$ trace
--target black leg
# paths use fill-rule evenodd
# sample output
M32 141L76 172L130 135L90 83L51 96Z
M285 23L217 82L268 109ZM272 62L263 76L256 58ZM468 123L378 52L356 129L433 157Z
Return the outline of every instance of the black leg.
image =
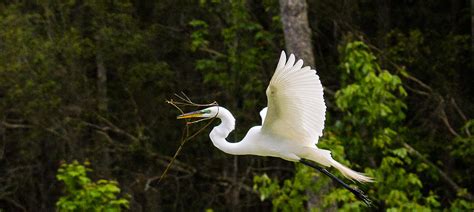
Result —
M328 176L333 180L338 183L351 192L359 199L363 201L367 206L372 206L372 203L370 199L360 190L356 188L351 187L325 169L317 165L310 161L305 159L301 159L300 162L321 172Z

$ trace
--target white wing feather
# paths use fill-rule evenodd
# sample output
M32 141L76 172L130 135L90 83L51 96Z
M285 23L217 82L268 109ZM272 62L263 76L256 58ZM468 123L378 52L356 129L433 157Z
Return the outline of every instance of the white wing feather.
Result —
M295 57L292 53L286 62L286 53L282 51L281 56L274 74L266 91L268 103L268 110L262 124L262 131L295 141L302 142L308 146L314 146L317 142L322 133L324 126L326 106L323 97L323 88L316 71L307 66L303 68L303 60L298 60L295 65Z
M263 126L266 115L268 107L266 107L262 109L259 114L260 114L262 123Z

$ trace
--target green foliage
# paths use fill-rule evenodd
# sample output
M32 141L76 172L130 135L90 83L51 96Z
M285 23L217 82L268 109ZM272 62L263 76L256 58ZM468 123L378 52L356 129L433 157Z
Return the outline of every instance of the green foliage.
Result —
M341 67L344 72L343 77L346 81L350 80L355 82L340 89L336 94L336 103L338 108L345 112L348 112L346 117L355 125L361 125L376 126L376 124L392 125L397 123L405 118L404 109L406 109L406 105L402 100L407 94L401 84L401 80L398 76L390 74L387 70L381 70L374 55L368 51L368 47L363 42L348 43L342 51L343 59ZM397 93L402 98L396 97Z
M472 164L474 161L474 147L473 142L474 144L474 120L470 120L466 122L466 123L462 128L463 135L458 136L454 139L454 143L453 145L455 146L451 152L452 155L459 158L464 158L466 159L465 163Z
M440 206L435 196L423 194L423 186L417 174L413 173L414 159L409 155L407 149L400 144L406 139L401 132L406 131L401 123L405 118L406 105L404 99L407 95L398 76L380 68L375 57L363 42L353 42L347 44L342 50L342 69L348 84L341 88L336 94L336 104L341 111L345 112L343 117L336 121L336 126L332 129L339 139L346 142L345 154L350 158L358 158L355 162L363 167L368 167L364 171L375 178L376 183L367 192L380 203L384 205L389 209L420 209Z
M248 11L248 4L244 1L201 1L200 6L211 14L220 14L225 20L213 17L192 20L188 23L192 28L190 50L204 54L203 59L196 60L195 65L195 69L202 73L203 82L207 85L212 85L216 86L223 91L220 95L226 102L239 102L239 105L227 105L228 108L235 111L244 111L247 113L257 112L262 102L259 100L264 99L264 92L268 81L268 77L272 72L272 66L268 66L263 62L268 61L272 61L271 58L277 58L278 51L273 51L272 46L276 37L272 30L279 30L279 24L275 25L270 28L264 28ZM275 2L271 3L267 2L264 9L271 10L274 6ZM238 112L234 115L240 116Z
M195 51L199 48L207 48L209 44L209 42L205 37L209 34L208 29L208 25L205 21L199 20L194 20L189 23L195 30L192 32L191 37L191 42L192 40L191 47L191 51Z
M308 200L308 196L306 194L308 186L311 182L311 178L306 177L313 174L311 172L307 167L301 167L300 171L296 173L295 177L291 179L284 180L282 185L280 187L278 180L271 179L265 174L259 176L255 176L253 180L254 184L254 190L258 191L260 195L260 200L263 201L267 199L272 199L273 211L302 211L304 208L304 202Z
M430 172L426 164L412 158L401 144L407 137L402 136L401 132L408 132L400 123L406 118L404 112L407 108L403 98L408 96L398 76L380 68L375 57L363 42L353 42L348 44L341 49L342 57L341 68L342 72L343 86L335 95L336 106L344 113L342 118L336 120L334 124L326 128L325 136L319 144L321 148L327 147L333 150L333 156L340 161L343 157L360 159L353 160L353 167L374 167L363 170L368 174L375 177L376 183L368 186L367 193L381 205L385 206L388 211L409 210L423 211L440 208L439 197L432 191L426 192L417 172ZM254 178L254 182L262 196L272 198L274 207L278 209L283 209L276 201L295 191L304 196L303 190L288 185L278 186L278 181L268 179L266 175ZM356 201L347 190L338 188L329 193L324 199L326 207L337 202L340 210L360 210L360 202ZM454 140L459 147L451 153L462 158L471 156L472 151L472 120L463 127L467 137L459 137ZM304 187L318 187L310 184L311 174L305 174L299 166L295 178L306 183ZM452 202L451 209L464 210L473 206L461 197ZM293 198L301 202L291 204L301 206L307 199L300 197ZM413 40L417 37L415 32ZM464 195L458 194L459 198Z
M405 138L399 133L405 131L400 123L405 117L404 111L407 107L403 100L407 94L399 77L379 67L375 57L364 43L356 41L346 45L341 49L342 57L341 68L345 84L340 90L336 92L335 99L337 107L344 113L342 117L327 125L323 139L317 144L321 148L327 148L333 150L333 156L338 160L348 164L343 158L350 160L353 168L366 167L364 171L370 176L374 177L376 182L367 186L369 196L389 210L426 210L439 207L438 197L431 192L427 194L423 189L423 185L417 174L413 172L418 163L409 155L407 150L401 144ZM362 205L349 192L340 188L332 190L324 199L327 207L335 203L343 210L356 210ZM273 199L277 199L287 194L289 190L296 189L285 185L280 188L275 186L260 187L258 191L263 191L267 197L269 192L274 195ZM312 176L298 167L297 174L302 182L311 182ZM300 198L300 205L304 202L305 198ZM263 185L273 185L277 182L267 183ZM308 183L304 187L314 186ZM329 113L330 117L338 117Z
M93 182L87 176L87 172L93 171L87 166L91 165L87 162L81 164L76 161L70 164L64 163L58 170L57 179L65 184L65 195L58 200L56 204L58 211L120 211L125 208L129 208L129 200L125 198L121 198L118 196L120 193L120 189L116 181L103 180L103 179Z
M450 155L458 160L464 165L469 166L474 163L474 120L471 119L467 121L460 131L463 132L459 136L455 137L450 148ZM457 178L463 181L469 181L473 176L460 174ZM465 192L464 194L456 194L460 197L464 196ZM474 203L472 203L470 208L474 208ZM452 203L457 205L459 203ZM464 205L463 203L459 205Z
M60 66L54 64L49 58L54 58L55 46L51 40L41 39L35 39L36 32L34 23L43 21L38 14L31 14L21 15L19 11L11 8L0 15L0 38L4 47L0 53L0 85L7 90L4 104L13 104L16 102L24 102L24 104L17 105L22 112L28 115L37 111L42 111L51 112L57 109L62 100L60 97L47 94L58 93L61 89L61 83L57 80L60 75ZM58 71L55 73L49 70L55 67ZM17 58L25 58L21 61Z

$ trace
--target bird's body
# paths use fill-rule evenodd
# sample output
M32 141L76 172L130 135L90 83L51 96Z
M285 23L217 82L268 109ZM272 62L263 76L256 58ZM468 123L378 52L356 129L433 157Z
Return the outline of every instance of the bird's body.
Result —
M255 126L249 129L245 137L239 142L231 143L225 139L234 128L234 118L228 110L222 107L217 107L212 109L220 110L217 117L223 120L220 125L217 126L211 131L210 136L211 140L216 147L229 154L238 155L252 155L278 157L290 161L294 161L296 162L305 157L310 152L315 151L315 147L295 145L295 142L271 133L268 133L262 130L262 126Z
M247 134L240 142L234 143L224 143L221 139L215 138L216 136L211 139L214 145L223 151L229 154L238 155L254 155L263 156L278 157L290 161L298 161L301 157L297 156L298 151L300 153L303 151L304 147L292 145L291 146L292 142L283 138L280 138L274 135L265 133L261 131L261 126L255 126L250 129ZM211 133L211 135L215 135L219 130L217 126Z
M342 172L342 174L347 177L362 182L371 182L370 178L364 175L354 171L344 166L333 159L331 155L330 151L318 148L314 145L297 145L300 141L285 137L264 130L263 126L255 126L249 129L246 135L241 141L233 143L226 140L227 136L235 129L235 119L229 111L223 107L216 106L207 109L212 111L216 111L216 118L221 119L221 124L213 128L210 134L211 141L215 147L226 153L236 155L252 155L278 157L290 161L299 162L301 159L305 159L313 161L324 166L333 166Z
M322 85L316 72L309 67L302 67L304 61L300 60L295 63L295 58L292 53L287 61L286 54L282 52L275 72L266 91L268 103L268 107L264 108L260 113L263 125L252 127L240 142L231 143L225 139L235 127L235 119L229 111L223 107L215 106L182 115L177 118L186 118L201 117L208 118L215 117L220 119L222 123L211 130L210 137L214 146L229 154L238 155L252 155L278 157L290 161L301 162L321 171L337 181L366 202L365 196L342 182L324 169L320 169L307 162L312 161L327 167L332 166L336 168L347 178L361 182L372 182L371 178L348 168L333 159L330 151L318 148L317 144L324 127L326 107L324 102Z

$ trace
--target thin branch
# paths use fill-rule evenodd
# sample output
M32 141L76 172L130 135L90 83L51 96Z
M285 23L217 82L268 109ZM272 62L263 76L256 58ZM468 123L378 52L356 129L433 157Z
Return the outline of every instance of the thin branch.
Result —
M1 123L4 127L12 129L26 129L33 128L33 125L17 124L10 123L3 121Z
M215 182L218 184L229 185L229 184L233 186L239 187L246 191L250 193L257 194L258 196L258 192L256 191L250 186L242 182L237 182L230 178L218 175L210 174L206 172L199 171L195 169L191 166L176 159L175 160L173 164L175 164L169 169L177 172L181 172L189 175L190 174ZM149 189L151 189L150 183L158 179L159 175L154 177L150 178L146 181L145 187L145 191ZM160 159L164 158L168 159L172 159L165 156L160 156ZM162 163L161 163L159 164L166 165ZM148 189L147 188L148 185Z
M188 167L184 167L181 162L179 162L175 159L171 158L170 160L158 160L158 163L165 167L165 170L161 175L152 177L147 179L144 187L144 191L147 191L152 188L151 184L155 181L158 180L158 185L164 177L164 173L165 174L170 170L172 170L176 172L180 172L184 173L188 175L196 174L196 170ZM171 166L172 162L175 166Z
M227 57L226 55L215 50L207 48L208 47L203 47L199 48L199 50L215 55L221 57Z
M433 92L433 89L431 87L424 83L420 80L406 72L405 71L404 67L402 67L397 64L388 58L383 54L383 50L381 50L378 48L374 46L369 44L369 47L374 50L378 52L381 57L384 57L385 61L386 61L396 69L401 72L402 72L402 76L416 83L427 90L431 93Z
M325 94L329 94L331 96L335 96L335 93L337 93L333 90L327 87L323 86L323 87Z
M451 98L451 103L460 116L463 120L465 122L469 121L468 120L468 119L461 109L459 107L456 102L454 98ZM471 136L471 134L469 130L470 129L465 128L465 131L466 135Z
M146 191L150 188L150 184L156 180L158 180L158 185L166 175L172 164L175 160L178 155L182 149L182 148L187 140L186 141L186 137L188 137L189 133L188 126L187 124L183 130L181 138L180 146L179 146L171 160L169 162L165 169L159 177L155 177L147 180L144 190Z
M7 197L2 197L4 198L0 198L7 202L11 204L22 211L27 211L25 207L19 203L12 199Z
M201 104L193 102L185 93L181 92L181 96L177 94L173 94L177 97L182 101L176 101L172 99L168 100L166 100L166 103L168 103L175 107L176 108L182 113L184 112L178 107L181 106L188 106L199 107L203 107L218 106L217 102L215 101L211 103L205 104Z
M412 88L410 86L406 85L404 85L407 89L417 94L429 97L431 97L431 94L427 92Z
M454 98L451 98L451 102L454 107L458 113L465 122L469 121L468 120L466 116L459 107L456 102Z
M192 166L178 160L176 158L175 161L172 163L176 166L172 166L173 170L189 174L193 174L197 172L196 168L195 168ZM170 162L173 158L173 157L162 155L159 154L155 156L158 160L157 160L158 162L166 167Z
M457 137L460 136L453 128L450 123L447 115L444 108L444 104L445 100L440 94L435 93L431 87L415 77L406 72L404 68L399 66L388 58L383 55L383 51L374 46L369 45L371 49L373 49L379 52L381 56L389 62L389 64L396 68L396 69L402 73L401 75L407 79L412 81L416 83L420 86L428 91L428 92L417 90L404 85L409 89L414 92L425 96L432 97L438 99L440 107L443 107L440 110L439 117L442 121L448 130L452 135ZM453 98L451 98L451 102L464 121L468 120L464 114L457 105ZM470 135L470 132L465 132L469 135Z
M58 132L51 128L44 128L44 130L63 139L63 140L68 141L69 139L68 137Z
M218 177L210 175L204 172L197 172L196 175L200 177L209 179L213 181L215 181L222 182L230 184L234 186L237 186L250 193L257 194L257 195L260 194L251 187L241 182L234 181L234 180L228 177L218 176Z
M180 145L171 159L168 165L163 172L159 177L155 177L148 179L145 185L145 192L150 188L150 184L158 179L158 185L166 175L173 163L176 159L178 155L181 151L185 143L193 138L202 132L213 122L216 117L215 116L209 119L204 119L193 122L188 122L183 129ZM175 93L175 96L179 98L183 102L177 101L172 100L174 99L166 100L166 103L170 104L181 112L181 114L184 114L183 110L178 106L188 106L201 107L214 106L219 105L215 102L208 104L198 104L193 102L185 93L181 92L181 96ZM194 134L190 135L189 130L189 126L190 124L198 122L203 120L210 120L206 125L201 128Z
M98 114L98 118L104 122L108 125L108 129L107 127L102 128L104 129L112 131L119 134L124 135L128 137L132 140L134 141L138 141L141 140L137 137L120 128L115 125L110 121L104 117Z
M113 142L112 138L111 138L107 132L99 130L95 131L99 134L103 135L105 139L110 143L108 144L112 144Z
M407 73L405 74L403 74L401 75L408 79L412 81L417 83L417 84L431 92L433 92L433 89L431 87L424 83L420 80L414 77Z
M452 127L449 122L448 118L444 109L444 108L440 110L440 118L448 129L451 134L456 137L459 137L460 136Z
M454 182L448 175L448 174L444 172L433 163L430 161L419 152L408 144L402 141L402 145L406 148L407 148L408 152L413 154L419 158L437 171L440 175L442 179L448 183L453 190L457 193L462 193L461 191L461 187ZM467 191L463 196L469 200L472 201L474 200L473 196Z

